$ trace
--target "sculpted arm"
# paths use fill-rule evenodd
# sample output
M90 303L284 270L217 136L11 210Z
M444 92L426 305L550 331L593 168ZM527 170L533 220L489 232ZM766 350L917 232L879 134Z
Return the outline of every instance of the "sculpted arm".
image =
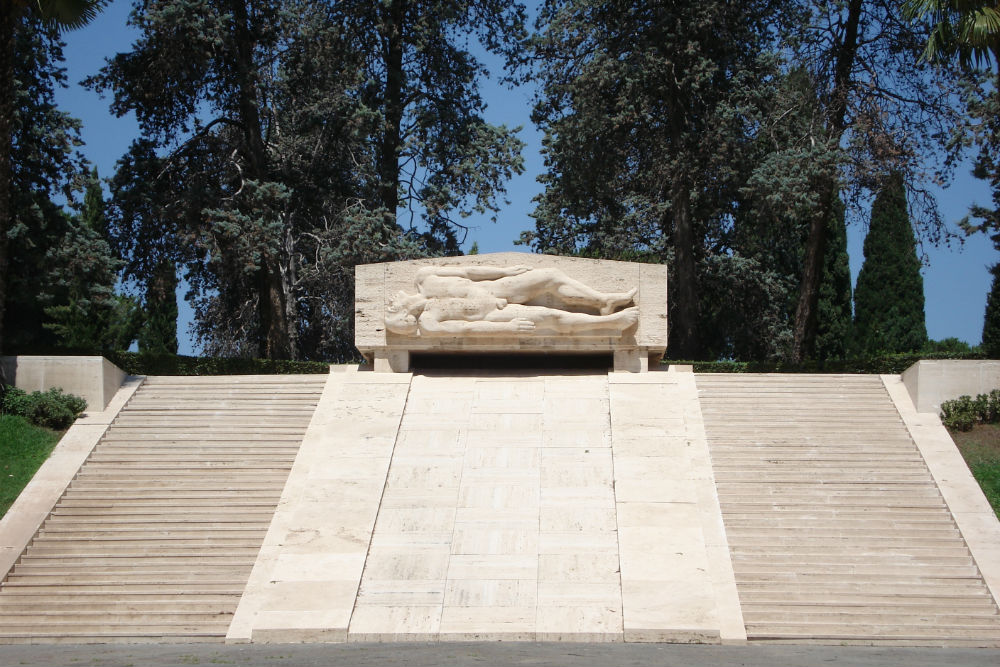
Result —
M427 336L460 335L504 335L528 333L535 329L535 323L528 319L518 318L508 321L495 322L491 321L438 320L433 314L425 312L419 319L419 326L422 334Z

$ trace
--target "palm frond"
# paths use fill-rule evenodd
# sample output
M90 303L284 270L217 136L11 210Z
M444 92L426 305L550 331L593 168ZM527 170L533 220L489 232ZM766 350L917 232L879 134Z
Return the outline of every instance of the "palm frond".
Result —
M65 29L75 29L83 27L95 19L106 4L108 0L33 0L37 10L42 19Z

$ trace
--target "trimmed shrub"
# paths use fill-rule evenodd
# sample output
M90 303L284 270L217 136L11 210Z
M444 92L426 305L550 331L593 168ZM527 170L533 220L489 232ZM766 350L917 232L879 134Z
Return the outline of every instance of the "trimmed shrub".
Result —
M888 354L869 358L838 360L808 360L799 364L795 364L779 361L699 361L663 360L663 364L692 364L694 372L703 373L838 373L861 374L899 374L918 361L928 359L984 359L984 354L979 350L974 350L968 353L962 354L946 352L936 353Z
M86 408L86 401L81 397L64 393L61 388L53 388L43 392L36 391L29 394L14 387L5 387L0 405L0 412L25 418L34 425L57 430L63 430L69 427Z
M946 427L960 431L970 431L976 423L984 423L991 424L1000 422L1000 389L994 389L988 394L980 394L974 399L967 394L953 400L945 401L941 404L941 415L942 421Z

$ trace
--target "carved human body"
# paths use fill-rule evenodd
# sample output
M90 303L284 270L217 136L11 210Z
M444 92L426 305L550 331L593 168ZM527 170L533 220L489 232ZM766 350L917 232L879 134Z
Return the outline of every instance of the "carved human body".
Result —
M618 309L631 303L636 292L606 293L595 290L555 269L534 269L519 265L510 267L476 266L424 267L418 271L415 280L418 294L398 293L388 309L385 328L398 334L433 336L456 335L526 335L541 330L565 334L607 329L619 334L638 322L639 308ZM597 310L599 315L527 303L550 295L568 306Z

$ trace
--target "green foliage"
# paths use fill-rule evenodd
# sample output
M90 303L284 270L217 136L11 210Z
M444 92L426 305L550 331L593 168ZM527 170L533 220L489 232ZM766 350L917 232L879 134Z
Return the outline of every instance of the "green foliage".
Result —
M64 393L60 388L53 388L43 392L36 391L29 394L15 387L5 386L0 401L0 412L25 418L37 426L58 430L67 429L86 408L86 401L78 396Z
M777 63L771 52L775 34L766 28L780 2L723 2L632 4L602 4L581 0L545 2L538 17L539 32L531 42L535 78L542 89L532 117L544 132L543 149L547 171L539 178L546 187L533 214L536 230L524 233L521 240L538 251L571 254L581 249L598 256L613 257L627 252L648 253L671 266L670 295L671 346L686 355L702 355L698 323L700 299L699 264L722 234L752 160L753 146L748 136L759 119L760 88L776 75Z
M965 354L947 352L935 353L920 353L881 355L857 359L841 359L811 360L801 363L778 360L764 361L738 361L734 360L712 361L664 360L662 364L693 364L695 372L714 373L839 373L862 374L900 374L915 363L923 359L983 359L982 352L975 351Z
M262 375L285 374L327 374L331 366L326 362L232 358L190 357L178 355L138 353L118 351L107 354L109 360L128 374L133 375L171 375L175 376L194 375Z
M146 301L144 321L138 335L138 347L140 352L159 355L166 354L176 355L178 348L177 330L178 326L178 310L176 293L178 284L175 263L165 260L156 269L147 282L145 291Z
M980 394L974 399L967 395L963 395L956 399L942 402L941 407L941 415L942 421L946 427L960 431L969 431L976 423L993 424L1000 422L1000 389L996 389L987 394Z
M909 19L915 19L928 22L932 27L922 59L934 62L946 62L956 57L965 66L988 64L990 55L996 56L1000 48L1000 9L994 0L905 0L903 4L904 16Z
M982 346L984 351L989 358L1000 358L1000 262L989 269L993 277L990 291L987 297L984 319L982 338Z
M484 122L478 86L486 70L469 49L470 38L506 60L523 35L523 6L494 0L390 2L308 0L166 0L136 3L131 19L140 35L130 51L117 54L90 84L113 95L114 113L135 112L143 133L120 162L112 186L114 201L110 222L115 246L127 263L126 277L142 282L147 306L163 302L150 295L146 280L165 262L174 262L192 287L196 336L208 354L245 357L346 359L353 357L353 268L356 264L441 253L458 254L465 214L498 210L505 179L522 169L517 131ZM150 329L166 334L169 314L152 307ZM171 349L170 340L153 344L150 333L147 348Z
M818 360L847 358L853 347L853 323L851 278L847 246L847 237L843 203L838 200L837 212L828 218L823 270L820 284L817 308L817 330L813 345L812 357Z
M703 356L710 359L722 359L776 361L786 357L791 345L791 331L789 327L787 308L788 292L792 285L786 277L763 266L755 260L738 256L722 255L708 258L699 264L699 280L702 291L699 326Z
M947 353L959 355L968 355L981 353L988 354L980 350L979 346L972 346L965 342L955 337L951 337L940 340L928 340L922 352L931 353Z
M59 441L59 434L49 430L32 425L23 417L3 413L0 417L0 518L4 515Z
M927 339L925 321L923 283L913 230L910 224L902 176L894 172L873 203L869 231L864 243L865 259L859 274L855 297L855 323L858 343L862 352L866 354L911 352L922 349Z

